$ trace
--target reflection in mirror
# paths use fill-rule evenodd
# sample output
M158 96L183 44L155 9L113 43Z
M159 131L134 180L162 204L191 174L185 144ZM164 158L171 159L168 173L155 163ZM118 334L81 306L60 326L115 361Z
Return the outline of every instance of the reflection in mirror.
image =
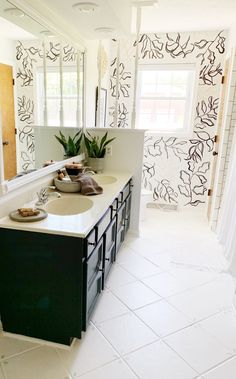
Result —
M64 134L73 136L83 125L83 116L84 54L71 45L52 36L44 27L25 15L21 18L12 16L11 12L5 11L10 8L7 1L3 1L0 5L0 103L4 167L4 179L9 180L42 167L45 161L54 161L63 160L63 149L53 136L62 130ZM29 27L33 30L34 34L29 33ZM24 29L17 25L25 25Z

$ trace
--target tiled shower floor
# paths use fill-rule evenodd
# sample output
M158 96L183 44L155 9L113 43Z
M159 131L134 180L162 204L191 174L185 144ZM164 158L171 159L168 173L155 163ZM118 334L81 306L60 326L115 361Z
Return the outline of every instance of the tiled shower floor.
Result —
M107 288L102 294L88 330L82 340L77 340L70 351L58 349L35 343L18 340L4 336L0 336L0 379L129 379L133 378L148 379L236 379L236 315L232 305L234 289L233 279L225 272L226 264L215 236L208 228L207 223L200 214L171 212L149 209L146 219L141 222L141 234L139 238L129 235L120 253L107 282Z

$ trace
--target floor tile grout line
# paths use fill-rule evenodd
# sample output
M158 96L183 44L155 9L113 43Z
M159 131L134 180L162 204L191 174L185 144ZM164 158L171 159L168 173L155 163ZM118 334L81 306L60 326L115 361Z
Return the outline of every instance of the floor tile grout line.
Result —
M161 339L154 341L151 343L147 344L144 346L140 347L133 351L128 353L124 354L124 359L129 355L138 351L144 348L154 344L158 342L164 344L171 350L183 361L195 372L197 376L201 375L198 371L191 366L183 357L178 354L180 353L178 353Z
M141 349L142 348L152 344L159 341L160 339L158 338L151 342L147 343L146 343L143 345L137 348L136 348L133 350L126 353L120 353L117 349L107 338L97 326L92 323L92 324L99 332L105 339L114 350L118 353L119 357L121 357L121 358L126 356L126 355L134 352Z
M4 363L3 362L11 359L24 354L34 350L36 350L43 347L43 346L47 346L43 344L42 344L41 345L27 349L15 354L2 358L0 358L0 363Z
M141 379L139 377L127 363L123 358L121 355L120 357L116 357L118 358L114 360L104 364L94 369L90 370L89 371L78 376L78 378L81 378L85 375L95 372L99 369L103 368L113 363L120 361L127 366L128 366L129 370L131 370L133 374L134 374L137 379Z
M58 348L52 348L54 349L57 356L62 365L62 366L65 370L70 379L73 379L73 373L72 375L66 366L64 361L60 355L59 351L58 353Z
M165 339L160 340L164 343L172 350L181 358L195 371L201 376L204 372L204 374L221 365L226 361L233 358L236 354L233 354L226 359L225 359L221 361L217 364L213 366L207 370L202 372L197 371L196 369L192 367L190 363L178 353L178 351L174 349L171 345L170 346L166 340L165 342Z
M158 299L147 304L134 309L132 309L121 299L120 299L118 295L114 292L112 292L116 290L112 289L111 290L112 293L116 298L117 299L130 310L134 312L134 311L144 307L155 303L164 299L160 296L160 299ZM152 290L153 293L156 294L156 292ZM133 283L130 283L126 285L132 284ZM149 289L147 286L146 287Z
M90 369L87 371L78 376L76 374L76 377L80 377L96 370L114 362L120 359L120 356L117 356L117 357L93 369ZM115 350L114 348L105 337L96 327L90 320L90 324L102 335L103 339L105 339L107 343L111 346L113 350ZM70 373L69 374L71 377L71 379L75 379L75 375L74 375ZM60 354L57 350L57 354L59 354L60 356ZM60 358L62 361L64 360L60 357ZM63 366L65 369L64 365Z
M209 369L205 371L204 371L199 375L203 376L203 379L205 379L204 376L205 375L214 370L223 365L229 361L230 361L236 358L236 352L235 354L228 358L220 362Z
M133 273L127 268L126 267L124 263L118 263L117 261L117 265L118 265L124 269L130 274L132 275L140 281L140 280L144 279L158 275L159 275L164 273L163 269L161 272L157 272L153 274L145 276L144 276L141 278ZM155 267L159 268L158 266Z
M99 322L95 320L92 317L91 321L94 325L98 327L102 324L106 322L115 320L120 317L124 316L131 313L132 311L131 312L129 308L127 311L121 314L117 315L105 320L101 321L99 321Z
M7 376L3 366L2 362L0 362L0 371L2 374L4 379L7 379Z
M192 369L195 371L198 376L202 374L199 372L194 368L193 369L192 365L185 359L174 349L163 339L160 341L163 343L170 349L181 359Z
M201 284L196 286L190 287L186 289L180 291L168 296L165 296L165 297L161 295L156 291L154 290L145 283L143 281L143 280L148 278L147 276L146 278L140 279L138 279L149 288L151 289L157 294L161 297L165 299L166 299L182 294L186 293L190 291L204 286L214 282L215 281L219 280L220 278L213 279L213 280L206 283ZM158 274L155 275L161 275L162 273ZM166 273L169 273L167 270Z
M8 379L7 376L4 366L2 362L0 362L0 365L3 373L4 379Z

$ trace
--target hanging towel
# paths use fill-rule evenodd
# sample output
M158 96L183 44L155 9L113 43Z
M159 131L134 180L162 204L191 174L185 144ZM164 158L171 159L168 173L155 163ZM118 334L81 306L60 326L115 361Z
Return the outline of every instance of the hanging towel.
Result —
M97 182L90 176L85 174L80 174L82 175L79 175L75 178L73 178L73 181L80 183L81 187L81 191L80 189L81 194L88 196L91 195L95 195L102 194L103 192L103 188L99 186Z

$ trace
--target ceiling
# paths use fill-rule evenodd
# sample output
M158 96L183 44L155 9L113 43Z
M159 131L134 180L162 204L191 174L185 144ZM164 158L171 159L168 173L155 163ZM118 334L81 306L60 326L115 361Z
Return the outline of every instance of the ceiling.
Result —
M9 21L1 17L0 18L0 36L12 40L19 40L17 39L24 40L35 39L35 36L31 34Z
M18 4L27 4L33 9L53 22L66 31L70 36L74 36L74 40L82 38L93 39L104 38L104 36L94 31L96 28L103 27L113 28L116 31L111 35L107 35L108 38L117 36L126 36L135 31L135 13L132 0L90 0L99 5L99 9L92 14L82 13L73 8L73 4L86 0L27 0L21 1L7 0L10 2ZM236 0L159 0L157 5L151 6L142 6L142 15L141 32L160 32L209 30L224 29L228 29L234 26L236 14ZM150 3L150 0L139 0L143 5L146 1ZM5 0L0 0L1 5Z
M146 32L158 31L159 32L184 31L199 31L223 29L228 29L234 26L236 17L236 0L163 0L159 0L159 5L156 7L147 7L142 9L142 30Z

